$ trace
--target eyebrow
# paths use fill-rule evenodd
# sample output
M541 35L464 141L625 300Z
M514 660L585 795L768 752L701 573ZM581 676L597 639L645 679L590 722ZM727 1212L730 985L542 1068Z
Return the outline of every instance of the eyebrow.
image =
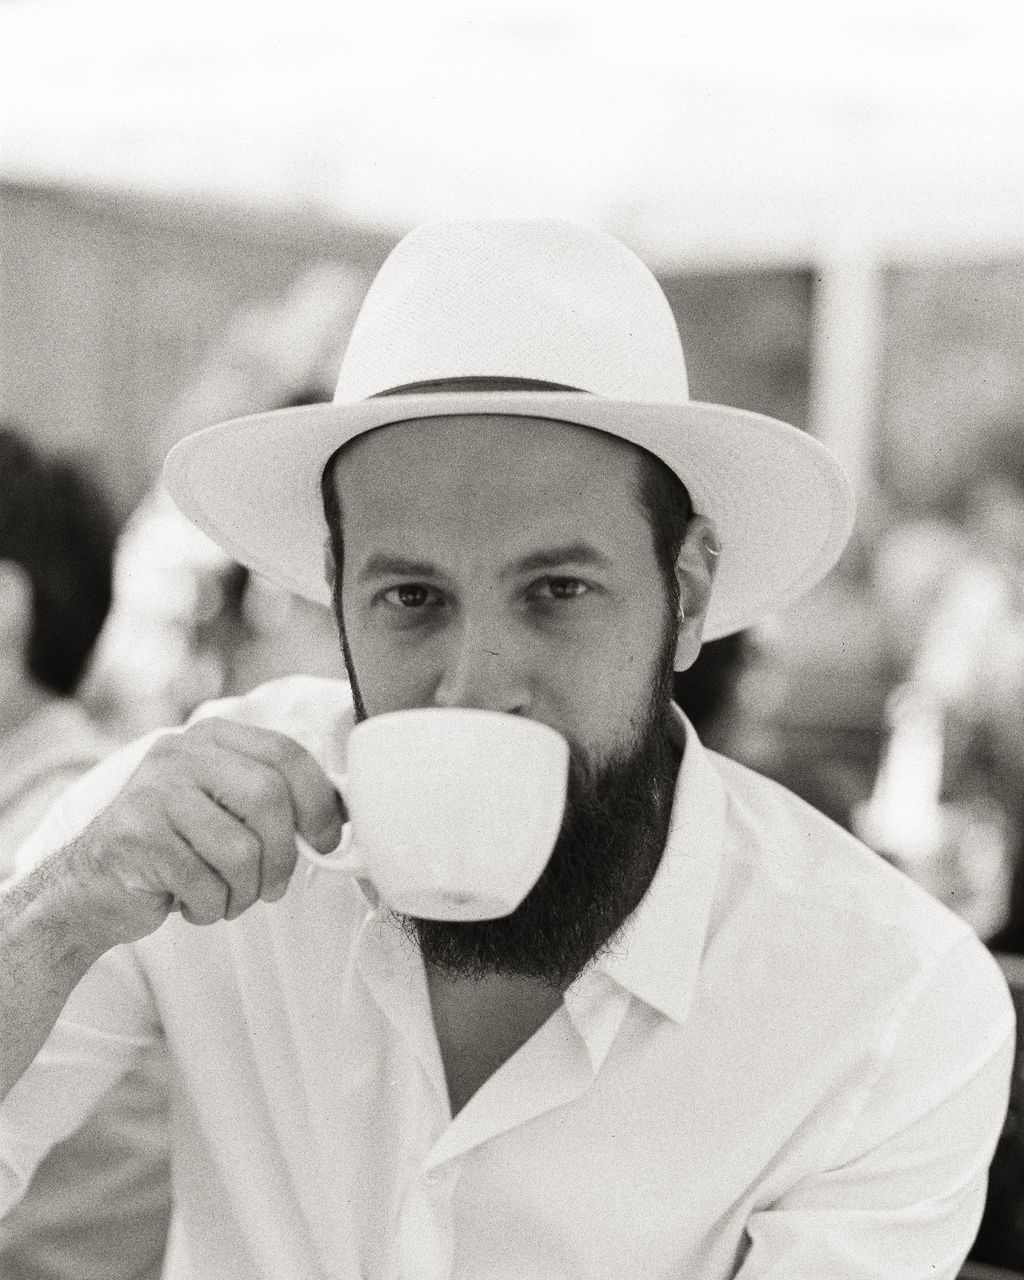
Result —
M441 576L438 567L429 561L383 553L374 553L360 570L357 576L357 581L362 582L378 577L391 576L404 576L412 578L434 578Z
M570 564L584 567L607 568L610 563L607 557L589 544L578 541L566 545L537 551L522 557L502 573L503 578L562 567ZM401 576L412 578L438 579L446 575L431 561L387 553L374 553L362 567L357 576L357 581L364 582L378 577Z
M609 568L610 562L607 557L588 543L578 541L566 545L534 552L518 560L503 576L509 576L562 567L569 564L578 565L582 567Z

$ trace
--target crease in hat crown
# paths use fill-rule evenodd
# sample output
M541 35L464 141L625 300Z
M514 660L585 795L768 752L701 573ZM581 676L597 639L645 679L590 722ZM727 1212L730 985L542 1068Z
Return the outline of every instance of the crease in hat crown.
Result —
M408 234L389 255L366 295L343 358L334 403L351 404L411 384L469 378L515 378L557 384L606 398L644 402L681 403L689 399L684 356L674 316L653 274L627 247L602 232L555 220L507 220L483 222L427 223Z

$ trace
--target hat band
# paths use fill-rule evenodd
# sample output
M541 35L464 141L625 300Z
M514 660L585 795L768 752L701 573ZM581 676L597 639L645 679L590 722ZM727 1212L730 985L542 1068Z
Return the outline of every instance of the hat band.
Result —
M592 394L579 388L567 385L525 378L492 376L470 376L461 378L448 378L401 384L376 393L368 398L373 399L401 395L410 395L434 392L450 393L488 391L536 391L571 392L586 395Z

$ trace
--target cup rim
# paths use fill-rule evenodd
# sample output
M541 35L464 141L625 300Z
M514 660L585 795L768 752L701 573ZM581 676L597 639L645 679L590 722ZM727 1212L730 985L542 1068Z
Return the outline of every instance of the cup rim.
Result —
M568 741L561 732L552 726L525 716L483 708L461 707L414 707L379 713L360 721L352 730L353 734L384 722L397 723L438 719L488 722L506 729L516 727L511 731L538 735L556 739L568 748Z

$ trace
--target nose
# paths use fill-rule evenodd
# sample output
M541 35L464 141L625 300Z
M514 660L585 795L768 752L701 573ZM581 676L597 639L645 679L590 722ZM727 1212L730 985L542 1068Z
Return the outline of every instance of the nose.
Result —
M529 712L532 699L528 677L521 662L517 660L514 644L495 627L485 624L465 624L452 638L446 653L444 669L435 690L434 703L440 707L493 710L511 714L525 715Z

